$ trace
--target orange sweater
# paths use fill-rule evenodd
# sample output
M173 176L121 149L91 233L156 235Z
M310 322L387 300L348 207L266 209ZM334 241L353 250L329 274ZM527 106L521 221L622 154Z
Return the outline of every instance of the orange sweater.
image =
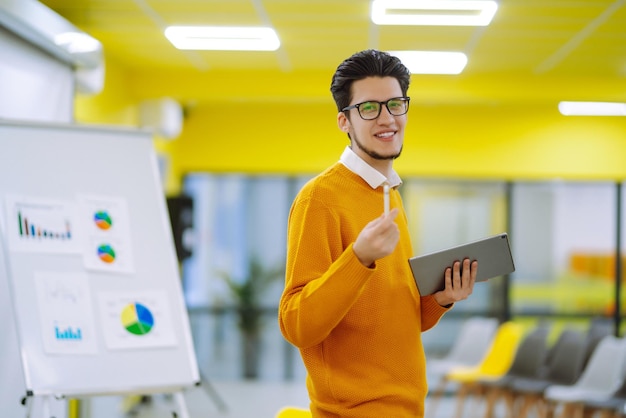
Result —
M400 241L393 254L377 261L373 268L364 267L353 254L352 245L361 229L383 212L383 187L374 190L360 177L338 162L305 185L293 203L289 218L286 281L279 309L279 324L286 339L299 348L308 373L307 383L313 417L403 418L423 417L427 388L424 352L420 333L433 327L447 310L436 303L432 296L420 297L409 267L408 258L413 255L405 214L399 192L393 189L390 194L390 206L402 209L396 220L400 230Z

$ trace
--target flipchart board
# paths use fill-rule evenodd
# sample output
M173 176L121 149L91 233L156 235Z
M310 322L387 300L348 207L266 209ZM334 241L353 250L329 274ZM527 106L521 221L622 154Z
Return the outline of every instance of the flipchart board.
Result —
M0 122L0 280L6 281L13 307L27 394L47 396L85 396L107 394L176 392L198 384L200 380L167 211L151 137L146 131L61 125Z

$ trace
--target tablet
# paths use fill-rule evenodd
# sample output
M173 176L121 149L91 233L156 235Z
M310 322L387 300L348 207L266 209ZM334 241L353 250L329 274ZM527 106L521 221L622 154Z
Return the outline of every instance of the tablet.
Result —
M466 258L478 261L478 271L476 281L485 281L492 278L510 273L515 270L507 233L503 233L484 238L446 249L410 258L409 263L420 294L424 296L432 294L445 288L445 269L452 266L455 261L461 261Z

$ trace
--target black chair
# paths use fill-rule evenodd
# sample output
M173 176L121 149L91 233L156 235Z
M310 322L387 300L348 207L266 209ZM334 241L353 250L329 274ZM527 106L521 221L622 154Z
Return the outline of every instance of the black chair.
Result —
M586 338L586 347L583 368L586 366L592 354L601 340L606 336L614 334L614 324L612 320L604 317L597 317L592 320L589 327Z
M506 374L500 378L494 381L480 381L476 382L476 392L484 397L486 402L485 414L485 418L492 418L495 406L500 398L504 398L509 416L512 417L514 413L513 403L514 399L509 388L513 381L520 378L531 378L538 377L548 353L548 345L547 338L551 327L546 323L541 322L524 338L517 350L516 355L510 368Z
M516 418L525 418L533 405L540 409L540 416L545 417L552 415L551 405L544 401L543 393L548 387L555 384L568 385L575 383L582 373L588 342L586 336L581 332L575 329L565 328L553 346L549 350L546 362L536 377L514 377L506 387L507 395L514 398L513 403L519 403L517 410Z

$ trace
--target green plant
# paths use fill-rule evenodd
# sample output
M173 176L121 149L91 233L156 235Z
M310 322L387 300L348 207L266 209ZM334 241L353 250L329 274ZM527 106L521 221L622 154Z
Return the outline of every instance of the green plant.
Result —
M228 287L233 298L237 304L237 308L239 315L239 326L242 331L247 334L253 334L259 332L261 325L261 298L270 285L280 278L284 277L284 268L282 264L278 266L270 267L266 267L261 263L257 257L252 257L249 262L248 273L246 277L241 280L237 280L229 274L224 272L220 272L220 277L224 280Z
M224 272L219 273L220 277L224 280L237 304L238 320L238 325L243 337L242 346L243 374L245 378L257 378L260 347L260 333L263 323L263 315L261 303L261 298L270 285L276 280L284 276L284 268L282 264L276 267L265 267L256 257L252 257L249 263L247 276L241 280L237 280L229 274Z

